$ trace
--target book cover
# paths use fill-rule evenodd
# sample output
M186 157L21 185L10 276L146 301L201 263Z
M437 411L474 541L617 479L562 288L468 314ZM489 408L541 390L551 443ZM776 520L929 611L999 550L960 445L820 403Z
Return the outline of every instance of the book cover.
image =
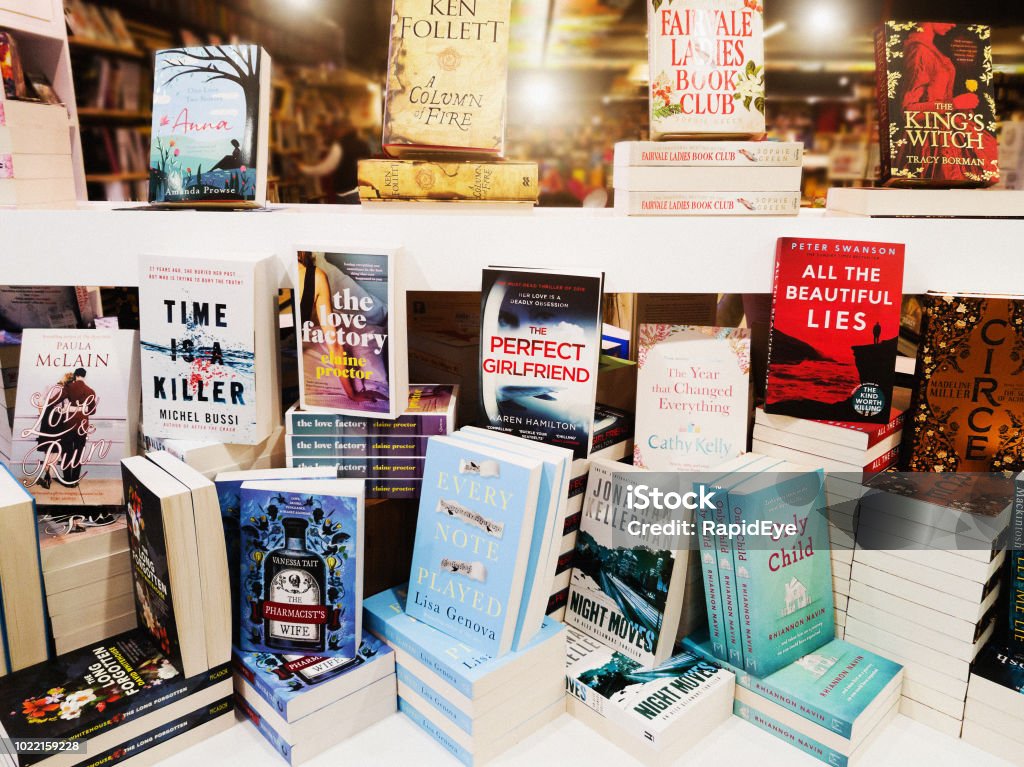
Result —
M586 458L591 447L602 324L601 311L603 274L563 273L496 268L483 271L480 358L481 412L489 428L571 449L576 458Z
M757 167L762 166L801 166L803 157L803 142L766 141L622 141L614 145L614 166L652 167L665 166L673 167L702 166L716 167L727 166Z
M286 431L289 436L346 437L363 437L371 435L427 437L449 434L455 430L455 416L459 386L450 384L412 384L409 388L409 403L404 413L393 419L351 416L316 411L310 412L299 410L296 404L285 412Z
M918 353L917 384L913 396L904 439L904 461L909 471L977 472L1024 470L1024 447L1019 436L1024 420L1024 403L1017 394L1024 380L1020 359L1024 349L1024 299L1012 296L939 294L927 294L922 334Z
M642 666L651 667L670 657L677 630L685 586L688 552L674 535L627 529L627 522L663 522L663 510L628 508L626 486L636 476L629 465L597 460L591 462L583 513L577 538L565 622L591 635Z
M511 0L474 0L470 2L431 2L427 0L393 0L386 99L383 122L383 148L390 156L406 156L433 152L460 153L469 156L500 157L504 152Z
M428 447L410 575L407 611L409 615L497 657L512 648L532 540L543 464L537 459L516 456L490 446L465 444L448 437L432 437Z
M746 450L746 418L749 396L750 334L746 329L657 324L639 325L636 432L632 462L635 466L653 471L697 471L711 468L739 455Z
M153 106L149 178L149 201L153 203L253 205L263 205L266 194L266 170L269 128L269 107L270 57L257 45L213 45L160 50L155 52Z
M971 674L981 678L1014 692L1024 693L1024 656L1016 652L1010 647L1004 647L995 641L984 646L971 666Z
M876 33L876 73L879 107L880 179L890 185L943 187L964 186L990 186L999 180L996 103L994 97L991 28L980 24L957 24L928 21L886 21Z
M539 193L537 164L530 162L442 162L422 160L371 159L360 161L358 167L358 190L361 201L396 200L450 200L536 202Z
M777 246L767 369L765 412L819 420L884 423L890 420L901 307L904 249L902 244L820 239L780 238Z
M665 747L690 725L696 712L706 715L705 707L717 707L727 712L732 704L734 676L719 665L690 652L682 652L649 669L570 626L568 633L566 656L566 692L607 719L617 723L633 735L659 748Z
M350 416L367 417L378 415L390 419L400 416L408 406L407 361L402 359L405 347L405 298L397 286L396 260L393 252L344 252L299 250L292 284L296 286L297 333L299 365L300 406L303 410L324 409Z
M306 480L291 482L268 480L243 483L241 491L241 559L240 588L246 602L241 605L240 644L244 651L313 656L355 658L361 637L363 546L363 489L360 483L337 480Z
M133 331L105 330L58 330L26 329L23 335L9 468L41 504L67 506L120 505L123 501L120 460L135 453L138 414L138 391L132 383L138 375L138 335Z
M0 95L8 99L23 99L26 95L26 88L23 67L17 44L12 34L3 29L0 33L0 81L2 81L2 91Z
M271 297L262 293L261 267L257 260L201 259L142 255L139 262L140 331L142 351L143 419L148 436L176 439L211 439L232 444L257 444L271 434L271 394L266 389L270 362L257 365L256 356L272 353L273 347L261 349L263 334L257 330L257 318L263 319L261 308Z
M651 138L657 140L668 137L704 134L721 135L747 135L763 133L765 129L764 48L763 6L754 0L647 0L649 69L650 73L649 109Z

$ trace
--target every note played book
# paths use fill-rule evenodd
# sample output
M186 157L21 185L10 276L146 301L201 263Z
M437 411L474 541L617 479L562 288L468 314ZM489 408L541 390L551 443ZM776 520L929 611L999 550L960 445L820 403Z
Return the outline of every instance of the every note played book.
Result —
M963 186L990 186L999 180L996 103L994 99L991 28L980 24L965 25L927 21L887 21L876 32L876 77L878 86L881 180L892 185L944 187Z
M266 52L257 45L215 45L158 50L155 55L153 105L149 184L149 202L187 206L263 206L266 200L267 166L269 143L271 61Z
M120 460L135 453L138 418L138 334L128 330L58 330L26 329L23 334L12 443L11 469L41 504L67 506L117 505L123 503Z
M509 268L490 268L483 271L480 347L480 382L482 413L489 428L571 449L576 458L587 458L591 444L602 326L601 315L603 274L594 272L561 273Z
M399 418L408 406L409 391L406 346L405 296L400 284L395 250L298 250L293 282L296 287L296 333L298 345L300 406L303 410L327 410L349 416Z
M777 246L768 355L765 412L818 420L888 423L890 419L901 306L904 244L818 239L780 238Z
M227 254L213 258L198 259L168 256L141 256L139 262L139 291L143 393L143 422L147 437L196 440L207 439L234 444L257 444L268 438L279 421L280 403L276 357L276 288L271 286L271 257L255 254Z
M331 657L355 658L361 638L364 510L364 484L351 480L274 480L244 482L241 489L241 569L240 576L241 648L246 651Z

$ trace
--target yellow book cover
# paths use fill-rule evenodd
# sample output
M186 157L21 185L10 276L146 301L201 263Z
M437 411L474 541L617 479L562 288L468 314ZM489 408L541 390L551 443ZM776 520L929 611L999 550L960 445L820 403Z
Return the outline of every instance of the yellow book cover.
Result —
M436 162L394 159L372 159L358 162L358 187L361 200L456 200L536 202L538 194L538 165L531 162Z

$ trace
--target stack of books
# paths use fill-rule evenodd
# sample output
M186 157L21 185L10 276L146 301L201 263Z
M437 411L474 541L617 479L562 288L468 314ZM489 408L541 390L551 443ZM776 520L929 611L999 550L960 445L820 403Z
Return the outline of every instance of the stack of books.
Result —
M38 534L47 606L55 649L61 655L136 627L136 607L125 512L114 508L109 510L89 509L85 513L65 507L40 507Z
M331 658L260 653L244 653L236 650L233 654L235 700L238 707L277 751L292 765L301 764L392 714L397 710L395 665L395 652L373 637L365 637L355 658Z
M534 637L522 649L493 656L409 616L406 611L408 595L403 587L379 593L365 601L366 628L393 648L398 677L399 710L466 766L484 763L560 716L565 710L565 681L562 675L566 646L566 628L547 617Z
M837 638L770 675L763 677L752 676L743 669L714 659L710 639L705 633L684 639L683 648L701 657L718 662L736 676L736 691L733 712L738 716L832 767L852 767L898 710L903 674L902 666L874 653Z
M962 739L1011 763L1019 763L1024 742L1024 656L1019 645L992 642L983 649L973 663L969 680L962 733Z
M613 175L616 214L630 216L735 215L797 215L800 209L803 145L797 142L739 141L689 141L619 142L615 147Z
M994 633L1012 491L1012 483L999 474L931 473L881 474L870 480L861 499L845 638L903 664L907 669L900 712L955 737L960 735L971 663Z
M267 439L254 445L230 444L206 440L188 440L147 436L140 424L138 445L140 452L166 451L208 478L212 479L222 472L232 472L267 469L285 464L285 429L279 425Z
M53 207L66 207L74 204L76 197L70 135L71 126L66 108L62 105L23 101L8 100L0 102L0 207L30 208Z
M285 443L287 466L292 468L334 467L341 478L366 479L367 498L416 498L420 496L428 438L453 432L458 401L458 387L453 385L414 384L409 386L409 404L405 412L395 419L368 416L363 417L291 407L285 414Z

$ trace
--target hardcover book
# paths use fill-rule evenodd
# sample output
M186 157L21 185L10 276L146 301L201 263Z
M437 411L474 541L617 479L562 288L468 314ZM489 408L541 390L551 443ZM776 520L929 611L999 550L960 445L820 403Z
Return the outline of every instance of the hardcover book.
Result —
M765 131L764 48L763 6L754 0L647 0L650 85L649 99L651 139L658 140L668 137L707 135L747 136Z
M155 56L149 183L149 201L156 204L250 206L263 206L266 200L267 168L269 141L271 60L265 51L257 45L213 45L198 47L183 47L156 51Z
M58 330L26 329L23 334L10 462L12 471L40 504L67 506L119 505L124 502L121 485L120 459L134 454L138 424L138 335L132 330Z
M272 480L243 482L241 493L241 557L240 588L246 602L241 605L240 643L244 651L355 659L360 642L362 621L364 494L362 483L345 480L305 480L290 481Z
M746 450L746 418L749 396L750 352L750 332L745 329L656 324L639 325L636 431L633 460L635 466L653 471L697 471L713 467L739 455Z
M277 370L272 361L276 352L275 292L269 281L270 257L255 255L242 255L203 259L143 255L139 262L140 333L142 349L143 417L145 431L150 437L193 440L208 439L237 444L257 444L269 437L278 419Z
M499 158L504 152L511 0L475 0L471 2L432 2L428 0L393 0L386 100L383 123L383 149L391 156L411 156L440 153Z
M363 201L408 200L518 202L536 202L539 193L537 164L530 162L442 162L422 160L371 159L360 161L358 167L359 197Z
M876 74L879 105L880 179L890 185L943 187L964 186L990 186L999 180L996 103L994 97L991 28L983 25L908 21L886 21L876 33Z
M1024 470L1024 451L1019 438L1020 427L1024 422L1024 402L1015 395L1024 379L1019 357L1024 349L1024 298L1017 296L930 293L927 297L918 357L917 382L905 430L904 459L908 471L980 472Z
M480 368L481 412L488 427L518 436L572 449L576 458L587 458L591 446L602 323L601 313L603 277L600 273L562 273L504 268L490 268L483 271L481 323Z
M365 437L371 435L427 437L449 434L455 430L455 414L459 386L446 384L411 384L409 388L409 403L404 413L394 419L368 417L346 416L334 413L300 411L296 405L288 409L285 414L286 429L289 436L342 437Z
M543 464L539 459L518 456L489 446L466 444L447 436L430 439L420 500L406 609L409 615L493 656L503 655L512 648L532 543Z
M396 419L407 409L409 393L404 290L400 288L395 251L358 252L299 250L292 284L296 286L296 320L299 366L300 406L303 410L323 409L349 416Z
M626 487L636 470L626 464L597 460L591 462L583 513L577 538L565 620L567 624L587 633L638 664L649 668L662 662L671 655L681 613L689 551L680 546L676 536L645 533L624 535L625 521L656 522L663 520L663 511L627 509Z
M890 422L901 305L904 245L843 240L780 238L777 245L764 412L808 419L879 423Z

